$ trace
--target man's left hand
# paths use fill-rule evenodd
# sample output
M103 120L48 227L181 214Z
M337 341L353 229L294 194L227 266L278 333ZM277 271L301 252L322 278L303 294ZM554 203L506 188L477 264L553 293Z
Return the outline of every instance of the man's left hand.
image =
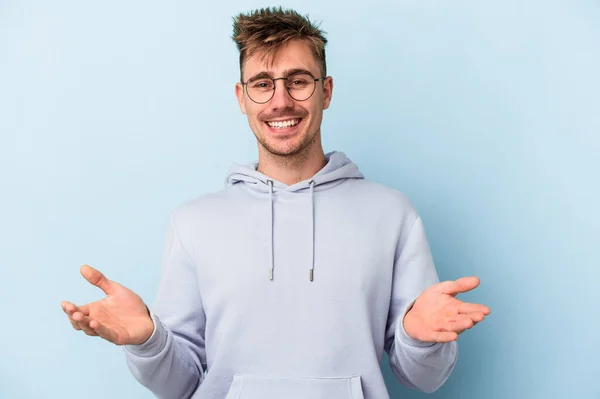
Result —
M469 291L477 287L481 281L476 277L462 277L455 281L446 281L435 284L423 291L406 314L403 320L404 329L409 337L424 342L448 342L457 340L459 334L480 322L490 313L490 309L485 305L462 302L454 297L458 294Z

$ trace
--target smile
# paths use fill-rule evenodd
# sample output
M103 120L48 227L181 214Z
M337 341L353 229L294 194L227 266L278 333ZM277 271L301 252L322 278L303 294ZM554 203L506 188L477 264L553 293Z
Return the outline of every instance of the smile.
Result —
M296 125L302 120L300 119L289 119L291 120L279 121L272 121L266 122L271 128L278 129L283 129L295 126Z

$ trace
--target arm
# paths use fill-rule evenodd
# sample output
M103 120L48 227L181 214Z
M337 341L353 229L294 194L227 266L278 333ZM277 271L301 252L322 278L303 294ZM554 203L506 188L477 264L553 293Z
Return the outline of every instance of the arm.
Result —
M456 341L446 342L424 342L411 338L404 329L404 317L423 290L439 282L438 276L433 261L421 218L417 216L415 221L409 232L403 236L396 250L392 287L392 295L386 333L385 349L389 356L391 368L394 374L403 385L429 393L433 392L440 388L448 378L456 363L458 350Z
M158 292L154 305L150 311L154 324L154 331L148 340L140 345L125 345L124 350L128 367L136 379L159 398L189 398L203 380L206 361L204 333L205 317L197 282L196 267L183 245L178 233L174 218L172 217L168 231L161 269L161 276Z

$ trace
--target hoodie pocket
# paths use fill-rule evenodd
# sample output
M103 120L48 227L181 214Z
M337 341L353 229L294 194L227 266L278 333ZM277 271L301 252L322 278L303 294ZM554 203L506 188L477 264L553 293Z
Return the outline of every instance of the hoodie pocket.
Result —
M239 374L234 374L232 383L225 399L364 399L360 376L336 377L304 377L270 376Z

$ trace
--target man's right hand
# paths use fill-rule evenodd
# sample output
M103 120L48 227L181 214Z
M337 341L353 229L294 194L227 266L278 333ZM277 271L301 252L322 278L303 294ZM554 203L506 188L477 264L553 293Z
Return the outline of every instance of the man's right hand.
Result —
M63 311L67 314L74 329L84 331L87 335L100 337L117 345L136 345L144 343L151 335L154 329L154 322L150 316L149 310L139 295L119 284L106 278L101 272L87 265L83 265L80 270L81 274L87 281L103 290L106 295L104 299L84 305L78 306L65 300L61 304Z

